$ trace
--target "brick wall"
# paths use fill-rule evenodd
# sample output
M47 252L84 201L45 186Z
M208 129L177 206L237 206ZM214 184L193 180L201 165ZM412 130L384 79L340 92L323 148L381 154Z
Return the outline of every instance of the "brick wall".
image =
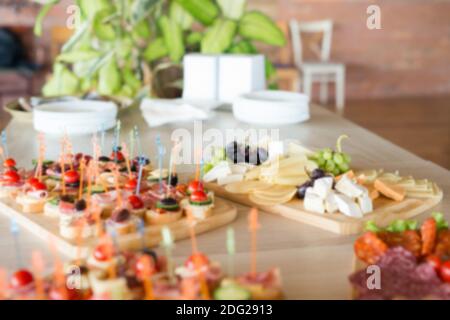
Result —
M344 62L348 67L347 96L351 98L428 95L450 93L450 0L380 0L376 1L358 0L250 0L252 7L259 8L281 21L287 21L294 18L304 22L321 19L333 19L335 24L332 53L332 60ZM382 12L382 30L368 30L366 26L366 9L371 4L380 5Z
M344 62L348 66L347 97L353 98L429 95L450 93L450 0L280 0L249 0L251 8L261 9L279 21L287 21L293 18L303 21L323 19L331 19L335 21L332 55L332 60ZM0 7L0 25L19 21L29 26L34 23L34 10L23 9L19 17L15 16L13 11ZM53 10L45 22L46 31L43 38L37 41L48 50L49 31L53 25L63 24L65 20L65 6ZM371 4L378 4L382 10L382 30L368 30L366 26L366 9ZM66 4L71 0L64 0ZM273 54L279 56L278 52Z

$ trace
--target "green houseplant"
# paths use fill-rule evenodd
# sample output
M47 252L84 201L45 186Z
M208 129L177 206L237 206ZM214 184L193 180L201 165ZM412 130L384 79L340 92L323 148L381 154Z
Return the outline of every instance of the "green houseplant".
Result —
M246 11L246 0L73 0L79 9L79 18L72 36L62 48L61 52L54 63L52 76L43 89L43 96L80 95L90 92L95 92L101 95L135 99L150 94L156 96L176 96L182 86L182 58L186 52L199 52L208 54L231 53L229 54L258 53L253 42L261 42L275 46L284 46L286 42L284 34L269 17L258 11ZM36 20L35 33L39 36L42 32L42 21L53 6L58 4L61 0L50 0L41 10ZM268 60L266 70L269 83L273 80L274 70L273 66Z

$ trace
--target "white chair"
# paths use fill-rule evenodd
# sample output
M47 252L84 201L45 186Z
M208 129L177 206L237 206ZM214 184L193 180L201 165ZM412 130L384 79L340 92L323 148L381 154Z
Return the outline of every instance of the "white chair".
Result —
M333 22L329 20L301 23L295 20L290 20L290 26L295 64L300 71L302 76L303 92L312 98L312 89L315 82L320 82L320 102L326 105L328 98L328 84L335 82L336 100L336 105L339 111L343 110L345 103L345 65L343 64L330 62L331 45L332 41ZM322 33L322 38L319 47L314 51L318 54L319 61L315 62L304 61L303 54L302 33ZM298 89L301 90L301 83Z

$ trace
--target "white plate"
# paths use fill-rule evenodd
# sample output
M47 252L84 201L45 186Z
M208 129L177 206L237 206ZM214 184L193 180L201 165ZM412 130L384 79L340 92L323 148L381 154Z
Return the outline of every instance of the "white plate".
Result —
M107 130L115 126L117 114L117 106L111 102L79 100L81 101L71 101L50 103L40 105L34 108L33 113L34 128L38 131L56 135L65 133L72 135L79 135L90 134L99 131L101 127Z
M306 121L310 118L309 107L309 97L303 94L284 91L260 91L243 95L234 102L233 107L233 114L238 120L249 123L258 124L292 124Z

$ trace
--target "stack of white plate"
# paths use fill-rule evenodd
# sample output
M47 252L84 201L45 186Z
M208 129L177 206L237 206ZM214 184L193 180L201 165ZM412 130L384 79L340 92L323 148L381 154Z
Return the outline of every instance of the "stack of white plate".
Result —
M244 122L256 124L269 124L273 125L298 123L306 121L310 119L309 104L309 97L303 94L284 91L260 91L246 94L235 100L233 104L233 113L236 119Z
M65 101L42 104L33 109L33 120L35 130L45 133L55 135L61 135L65 133L72 135L85 135L94 133L102 129L107 130L115 126L117 114L118 110L116 104L111 102L82 100L76 101Z

